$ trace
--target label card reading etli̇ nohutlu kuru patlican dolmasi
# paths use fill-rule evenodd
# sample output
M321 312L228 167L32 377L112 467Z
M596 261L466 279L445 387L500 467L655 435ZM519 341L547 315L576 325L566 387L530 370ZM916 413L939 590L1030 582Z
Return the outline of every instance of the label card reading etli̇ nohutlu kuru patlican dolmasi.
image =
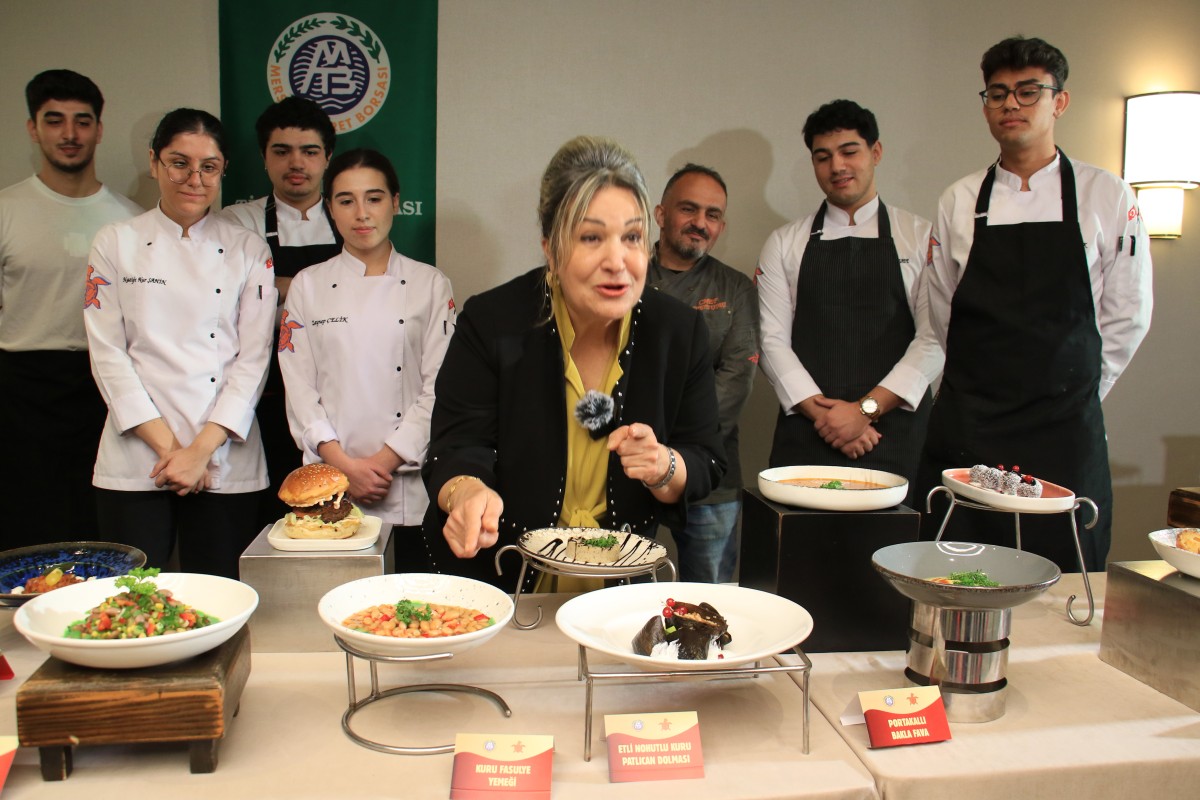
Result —
M610 782L665 780L705 777L699 724L697 711L682 712L605 715L605 726L608 749Z

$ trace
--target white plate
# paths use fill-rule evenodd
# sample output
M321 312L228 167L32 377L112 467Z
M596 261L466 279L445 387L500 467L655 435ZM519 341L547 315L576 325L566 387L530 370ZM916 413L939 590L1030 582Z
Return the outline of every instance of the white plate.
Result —
M1179 571L1194 578L1200 578L1200 555L1179 549L1175 545L1177 531L1186 529L1171 528L1153 532L1149 534L1149 538L1160 558Z
M583 646L614 656L638 668L655 671L700 671L731 668L781 653L804 641L813 629L813 619L805 609L788 599L761 591L724 584L662 582L623 585L590 592L571 599L558 610L556 622L565 635ZM708 602L727 620L732 641L723 650L724 660L695 661L666 657L641 656L632 651L632 641L648 620L659 615L668 598L691 603Z
M348 551L365 549L375 544L379 537L382 523L380 517L364 516L361 524L352 536L342 539L294 539L283 533L284 522L282 518L273 525L268 534L268 541L275 549L287 551Z
M356 648L372 654L390 656L411 656L461 652L480 645L501 632L510 620L514 609L511 597L492 585L460 576L435 574L408 573L373 576L343 584L327 592L319 602L317 611L322 620L333 633ZM403 599L476 609L495 619L494 624L478 631L455 636L431 638L395 638L358 631L344 626L341 622L356 612L376 605L394 604Z
M883 471L863 468L812 465L777 467L760 472L758 480L759 489L765 497L776 502L808 509L838 511L869 511L890 508L903 502L908 492L908 481L902 476ZM855 490L814 488L783 483L783 479L816 478L863 481L881 484L886 488Z
M585 574L607 574L641 570L668 555L666 548L653 540L633 533L592 528L544 528L526 532L517 539L517 546L533 559L570 571ZM621 556L615 563L605 564L594 562L577 561L566 556L566 541L573 536L588 538L600 537L609 534L616 536L621 544Z
M1020 513L1059 513L1072 509L1075 504L1075 496L1070 490L1056 484L1039 479L1043 485L1043 496L1039 498L1030 498L1004 494L972 485L969 481L970 468L945 469L942 474L943 484L956 494L970 500L1002 510Z
M64 661L88 667L121 669L155 666L198 655L219 646L240 630L257 606L259 598L255 590L246 584L228 578L196 573L162 573L151 579L161 589L168 589L179 601L220 619L216 624L176 634L133 639L91 640L65 638L63 634L69 625L87 616L90 610L120 591L115 585L117 577L88 581L41 594L20 607L14 616L14 626L36 647Z

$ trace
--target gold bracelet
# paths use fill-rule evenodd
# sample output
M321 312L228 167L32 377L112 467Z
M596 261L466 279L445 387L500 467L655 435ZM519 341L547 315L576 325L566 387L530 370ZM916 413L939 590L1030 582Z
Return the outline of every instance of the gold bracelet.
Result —
M452 512L452 496L460 483L465 480L473 480L482 482L481 478L471 475L460 475L452 481L446 495L446 509L447 513Z

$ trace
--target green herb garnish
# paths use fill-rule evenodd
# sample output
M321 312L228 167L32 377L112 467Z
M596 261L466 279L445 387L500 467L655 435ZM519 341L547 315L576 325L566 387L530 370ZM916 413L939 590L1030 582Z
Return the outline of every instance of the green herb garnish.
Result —
M979 570L974 571L956 572L951 573L948 577L956 585L965 586L988 587L999 587L999 583L990 579L986 572Z
M117 578L114 582L115 586L126 589L129 593L139 595L148 595L154 592L157 588L153 581L143 579L153 578L160 574L160 568L134 568L126 575Z
M428 604L406 599L403 599L396 604L396 617L407 625L415 621L428 621L432 619L432 610Z
M839 490L844 489L842 482L836 479L820 485L819 488L826 489L830 489Z
M587 539L582 540L584 545L605 549L616 546L618 540L615 535L610 534L605 536Z

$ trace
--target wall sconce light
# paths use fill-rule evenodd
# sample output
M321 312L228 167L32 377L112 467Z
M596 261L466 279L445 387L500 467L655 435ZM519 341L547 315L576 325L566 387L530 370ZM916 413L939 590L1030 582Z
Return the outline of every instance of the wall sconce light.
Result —
M1200 92L1160 92L1126 97L1124 165L1124 177L1138 192L1138 203L1149 236L1153 238L1176 238L1181 237L1185 190L1200 186Z

